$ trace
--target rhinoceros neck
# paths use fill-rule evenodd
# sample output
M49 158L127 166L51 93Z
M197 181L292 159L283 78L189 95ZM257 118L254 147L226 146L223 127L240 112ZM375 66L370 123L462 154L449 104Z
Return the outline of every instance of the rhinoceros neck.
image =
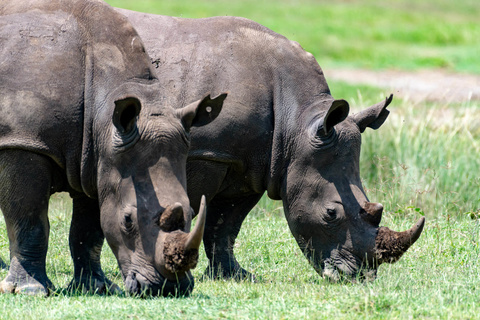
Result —
M297 55L290 60L281 62L287 67L281 69L277 69L274 77L273 90L274 93L273 100L274 130L272 140L272 150L270 164L270 168L267 187L268 195L273 199L282 199L286 186L286 173L294 158L297 148L302 144L301 137L305 137L304 133L310 121L307 110L319 99L325 99L326 96L330 97L330 92L321 69L311 55L302 50L303 56Z
M113 101L120 98L124 98L125 93L119 92L118 88L127 82L138 82L147 83L156 79L148 56L145 52L143 42L128 20L123 16L104 3L90 0L86 5L80 4L72 10L78 15L83 27L86 44L84 49L85 55L84 121L83 126L82 154L80 165L82 190L91 197L96 197L98 154L101 147L95 143L102 140L99 136L109 126L113 112Z

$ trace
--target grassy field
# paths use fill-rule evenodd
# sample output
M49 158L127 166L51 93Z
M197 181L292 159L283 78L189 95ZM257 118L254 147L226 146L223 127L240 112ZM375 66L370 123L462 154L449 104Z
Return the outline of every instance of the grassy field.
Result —
M98 296L69 293L64 290L72 275L73 269L68 250L68 231L71 213L71 203L64 193L52 197L50 210L51 238L47 264L49 275L58 289L55 296L48 298L8 295L0 295L0 319L299 319L477 319L480 313L480 246L480 102L473 101L451 104L439 102L431 103L395 99L390 108L391 116L378 131L369 130L363 135L361 174L369 199L384 203L385 211L382 224L396 230L408 229L422 214L428 218L423 235L397 264L380 266L377 281L357 284L332 284L320 278L307 263L288 230L281 204L264 198L246 219L236 245L237 258L244 267L257 275L259 283L224 281L198 281L207 263L202 251L199 265L194 271L196 287L191 297L179 299L164 298L138 299L122 296ZM480 25L477 21L480 8L478 1L414 0L378 2L369 0L357 1L229 1L221 0L192 2L147 0L143 1L109 0L110 4L120 7L186 17L203 17L217 15L236 15L251 18L301 43L303 47L314 54L324 69L342 67L417 69L438 67L453 71L480 73ZM381 100L390 93L377 88L329 82L333 95L349 101L354 112ZM106 245L102 262L107 275L123 286L114 257ZM8 262L8 244L4 221L0 217L0 257ZM4 278L8 271L0 270L0 278Z

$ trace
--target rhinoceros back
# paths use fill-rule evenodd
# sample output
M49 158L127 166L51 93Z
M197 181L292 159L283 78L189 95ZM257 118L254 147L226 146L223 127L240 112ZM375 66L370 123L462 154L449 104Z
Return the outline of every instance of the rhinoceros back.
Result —
M110 123L114 97L108 96L126 81L149 81L153 79L149 61L140 39L128 21L102 1L90 0L29 0L25 1L5 0L0 5L0 149L18 148L43 154L49 157L66 172L70 185L81 191L80 176L86 172L82 166L96 162L91 159L94 127L103 128Z
M0 20L0 62L0 102L0 148L21 148L49 155L62 167L65 163L65 152L64 147L75 148L74 141L80 139L83 119L84 60L77 21L64 12L45 12L34 10L26 13L16 13L3 16Z

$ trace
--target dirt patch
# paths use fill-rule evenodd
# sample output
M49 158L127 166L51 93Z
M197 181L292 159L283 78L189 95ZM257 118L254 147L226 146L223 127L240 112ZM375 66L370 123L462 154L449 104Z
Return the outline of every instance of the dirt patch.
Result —
M439 70L428 70L415 72L395 71L391 70L387 71L376 71L353 69L331 69L324 71L328 80L343 81L350 84L364 84L377 87L390 89L396 96L416 101L441 101L449 103L455 103L476 100L480 100L480 76L475 75L452 73Z

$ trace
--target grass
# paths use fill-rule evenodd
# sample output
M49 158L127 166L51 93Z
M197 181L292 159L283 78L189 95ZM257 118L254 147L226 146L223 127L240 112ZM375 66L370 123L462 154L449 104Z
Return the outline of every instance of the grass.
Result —
M237 257L243 267L257 274L260 283L199 280L191 297L182 299L161 298L139 299L122 296L107 297L66 292L64 288L71 279L73 268L68 249L68 232L71 215L71 201L63 194L52 196L50 212L51 229L47 271L57 289L55 296L47 298L0 294L0 319L158 319L325 319L475 319L480 313L480 266L479 262L480 216L480 102L470 101L459 104L413 102L394 98L390 117L378 131L368 130L363 134L361 174L367 194L372 201L382 202L386 210L381 224L396 230L407 230L422 214L427 217L426 228L418 241L397 264L380 266L377 281L357 284L332 284L321 279L308 264L296 244L288 229L280 202L263 198L246 219L236 244ZM413 69L439 67L454 71L480 72L479 49L478 1L414 0L379 2L365 0L360 2L344 1L226 1L220 0L183 3L179 1L133 1L109 0L112 5L139 10L188 17L199 17L228 14L249 17L299 42L316 56L322 67L352 67ZM352 86L339 82L329 82L333 95L349 101L354 112L381 100L390 93L367 86ZM123 286L115 260L109 248L105 246L102 261L105 273L118 284ZM0 257L8 262L8 244L4 221L0 217ZM205 254L201 252L199 265L193 272L198 280L207 264ZM4 278L8 271L0 269L0 278Z
M332 284L319 278L302 255L289 231L281 209L276 210L276 202L268 202L269 208L257 207L247 218L237 243L236 252L241 263L259 277L259 283L224 281L198 281L191 297L182 299L162 298L138 299L121 296L108 297L62 292L71 277L71 263L68 251L67 237L69 214L68 201L61 195L52 199L52 233L51 246L48 257L48 273L58 288L56 296L47 298L12 295L0 295L1 319L21 318L26 319L153 319L161 316L167 319L283 319L325 319L334 317L340 319L394 319L417 318L463 319L474 318L480 311L479 296L480 280L479 251L480 222L463 216L456 219L430 218L422 236L397 264L380 266L378 279L374 282L359 284ZM399 230L408 228L416 218L413 214L404 216L386 214L382 223ZM115 260L107 246L102 259L106 273L121 285ZM206 258L202 252L199 266L193 271L197 280L206 266ZM6 241L2 239L1 247L6 248ZM1 271L0 276L4 277L7 271Z
M368 129L363 135L361 170L365 188L369 197L385 204L388 211L402 213L408 209L413 209L429 217L448 216L457 217L466 213L480 211L480 177L477 172L480 167L480 106L478 101L470 101L458 104L414 102L407 100L395 99L389 108L391 113L384 125L376 131ZM338 83L331 83L332 90L335 95L344 97L354 105L353 113L361 106L367 106L384 99L388 92L372 88L360 88Z

